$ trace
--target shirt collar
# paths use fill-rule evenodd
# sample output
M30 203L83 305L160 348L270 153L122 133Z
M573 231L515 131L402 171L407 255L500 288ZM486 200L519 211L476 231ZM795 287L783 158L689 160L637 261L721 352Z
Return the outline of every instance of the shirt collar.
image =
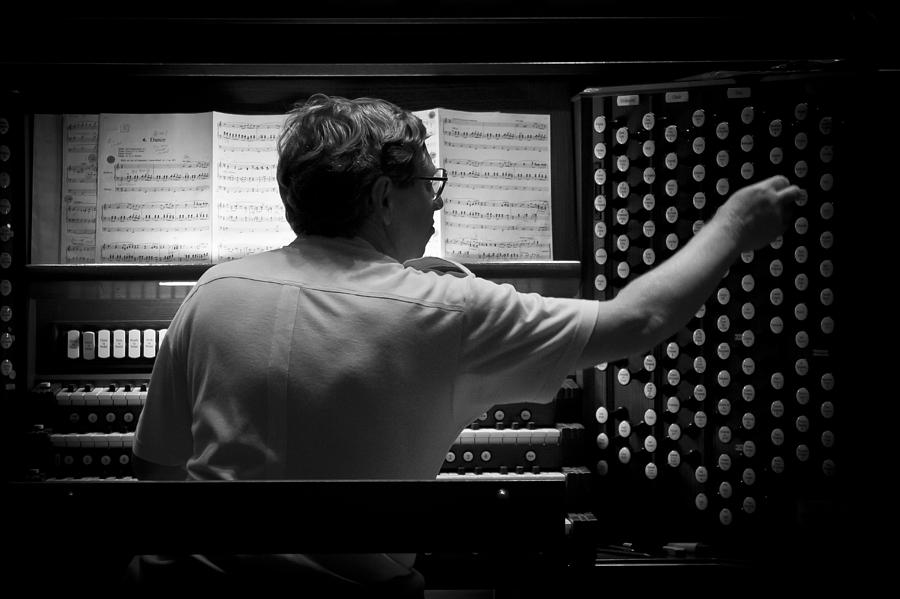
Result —
M333 251L337 251L356 254L369 254L371 258L400 264L395 259L375 249L373 245L362 237L356 236L351 238L345 237L329 237L317 235L300 235L292 242L287 246L299 250L306 248L313 247Z

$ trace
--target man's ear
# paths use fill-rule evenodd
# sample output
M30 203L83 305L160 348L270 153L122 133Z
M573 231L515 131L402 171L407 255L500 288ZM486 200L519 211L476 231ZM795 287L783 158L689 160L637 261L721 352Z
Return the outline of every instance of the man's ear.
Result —
M377 214L384 224L389 225L392 220L392 204L391 193L393 189L393 184L389 177L383 175L378 177L371 188L370 196L370 200L374 213Z

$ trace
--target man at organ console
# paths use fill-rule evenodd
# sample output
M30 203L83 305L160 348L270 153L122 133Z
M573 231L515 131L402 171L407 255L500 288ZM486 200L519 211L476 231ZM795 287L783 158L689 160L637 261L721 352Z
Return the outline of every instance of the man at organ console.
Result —
M540 297L472 276L455 277L403 265L421 256L433 230L434 211L441 209L445 172L436 169L424 145L426 131L418 117L384 100L314 96L291 112L279 141L278 181L287 219L298 238L288 246L209 268L183 302L159 350L133 446L138 477L155 479L427 479L436 477L449 447L464 427L492 405L520 401L549 402L568 373L653 347L688 321L741 252L762 247L782 232L788 210L801 191L782 177L773 177L736 191L692 240L663 264L637 278L611 301ZM149 587L179 575L222 585L252 581L287 582L333 589L330 594L422 596L423 581L414 568L414 555L143 556L133 562L132 573Z

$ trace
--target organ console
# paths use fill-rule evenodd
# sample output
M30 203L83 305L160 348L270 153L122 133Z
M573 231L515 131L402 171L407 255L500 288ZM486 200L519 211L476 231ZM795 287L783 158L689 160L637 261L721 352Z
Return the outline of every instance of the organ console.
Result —
M792 517L782 510L805 510L810 503L830 503L835 497L841 455L833 424L817 407L834 417L835 375L841 350L835 343L835 237L833 217L842 169L839 150L846 132L846 106L835 80L806 74L765 74L752 78L588 90L575 99L580 122L587 123L581 155L585 170L612 170L613 178L583 186L585 195L612 199L586 212L591 254L611 256L612 260L592 261L587 279L610 281L610 285L590 290L598 300L613 296L639 273L616 261L637 243L664 259L689 240L731 192L749 181L781 173L806 190L784 235L767 247L743 254L691 321L651 355L660 368L609 368L587 380L586 396L593 399L594 410L611 410L615 418L588 421L587 436L618 439L617 467L598 471L600 486L612 494L643 479L659 480L666 493L628 498L618 509L639 514L668 512L674 519L658 523L678 534L704 533L725 543L768 535ZM643 158L658 175L650 181L627 180L614 153L601 156L588 150L599 145L622 148L657 131L663 132L654 153ZM639 218L658 224L661 234L630 239L617 233L631 221L628 205L643 205ZM643 420L638 436L633 415L651 411L664 414L662 431ZM619 128L599 130L591 122L620 123ZM609 459L603 447L596 448L596 457ZM812 428L826 433L810 440Z

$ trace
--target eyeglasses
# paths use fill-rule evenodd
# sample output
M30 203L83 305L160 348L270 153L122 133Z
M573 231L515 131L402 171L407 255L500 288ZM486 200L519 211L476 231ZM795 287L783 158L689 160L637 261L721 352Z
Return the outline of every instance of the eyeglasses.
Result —
M427 180L431 181L432 189L436 198L440 196L448 179L447 172L445 168L437 168L433 177L412 177L413 179L422 180Z

